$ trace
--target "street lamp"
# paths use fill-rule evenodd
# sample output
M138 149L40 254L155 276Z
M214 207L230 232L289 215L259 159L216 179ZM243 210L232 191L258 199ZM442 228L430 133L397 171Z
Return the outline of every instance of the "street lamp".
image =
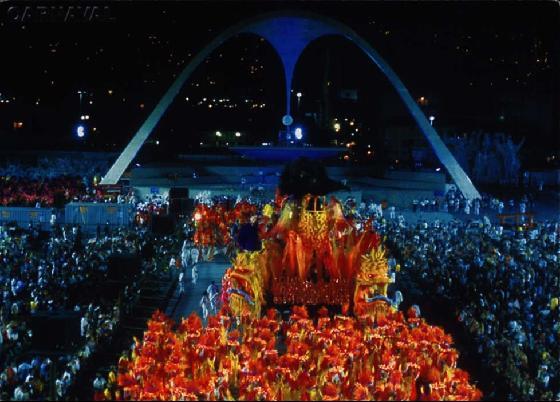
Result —
M299 111L301 96L302 98L302 94L301 92L297 92L296 95L297 99L297 103L298 111Z
M85 129L83 125L79 125L76 129L76 133L79 138L83 138L85 135Z
M241 133L240 132L236 132L235 135L237 137L241 137Z
M86 92L83 91L77 91L77 92L79 95L79 110L81 116L82 113L82 94Z
M296 128L294 132L295 137L299 142L303 137L302 129L299 126L298 128Z
M429 115L429 120L431 125L433 126L433 122L435 119L435 118L432 114L430 117Z

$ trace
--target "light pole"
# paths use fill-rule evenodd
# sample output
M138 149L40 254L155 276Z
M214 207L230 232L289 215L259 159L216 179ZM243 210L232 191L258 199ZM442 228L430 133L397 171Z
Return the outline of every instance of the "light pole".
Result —
M82 94L85 92L81 91L76 92L79 94L79 114L82 115Z
M436 118L432 115L428 117L430 118L429 119L431 126L433 126L433 122L435 119Z
M298 112L299 112L300 103L302 95L301 91L296 93L297 100L297 104Z

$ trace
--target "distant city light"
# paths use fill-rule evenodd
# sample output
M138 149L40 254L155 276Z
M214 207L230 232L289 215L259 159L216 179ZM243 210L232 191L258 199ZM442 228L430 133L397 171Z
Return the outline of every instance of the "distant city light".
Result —
M299 99L300 98L302 97L302 93L301 92L297 92L296 95Z
M303 137L302 129L298 127L297 129L296 127L294 134L295 132L295 137L297 140L301 140Z
M158 140L156 140L156 145L159 145L160 143L160 141Z
M438 172L442 169L439 167L435 169L436 171L437 172Z
M236 132L235 135L237 137L241 137L241 133L240 132Z
M80 125L79 125L76 130L76 133L79 138L83 138L85 135L85 130L84 126Z
M338 122L334 124L334 128L336 132L340 131L341 126L340 123L339 124Z
M215 133L217 137L221 137L222 135L223 134L219 131L215 131L217 132Z

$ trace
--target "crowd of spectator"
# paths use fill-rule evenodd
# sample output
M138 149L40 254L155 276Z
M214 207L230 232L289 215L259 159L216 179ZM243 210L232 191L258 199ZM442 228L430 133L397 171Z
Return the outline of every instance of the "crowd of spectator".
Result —
M35 161L25 163L20 161L7 160L0 164L0 176L6 176L24 178L35 180L54 178L59 176L74 175L82 177L86 177L93 181L94 177L99 176L107 172L110 166L110 157L98 159L87 158L82 155L74 157L50 157L44 156L39 158Z
M531 191L519 197L510 197L506 201L482 192L480 199L469 200L464 197L462 193L454 188L452 188L442 197L438 197L419 199L413 199L411 207L413 212L435 212L437 211L476 216L486 213L498 214L507 213L526 213L534 210L535 206L535 198Z
M150 224L152 215L166 215L169 208L169 200L167 196L163 196L159 194L151 194L145 196L144 202L137 202L136 196L132 195L126 199L123 199L123 203L127 201L136 205L136 212L135 221L137 225L144 226Z
M560 293L560 234L558 221L539 224L530 231L509 231L488 222L474 225L460 221L453 221L447 224L436 222L421 222L415 225L410 225L402 220L384 220L378 227L387 236L389 247L401 266L399 283L405 278L416 285L416 290L428 299L432 295L456 308L456 318L476 343L479 359L494 372L495 378L503 379L509 400L560 399L560 309L557 304Z
M67 203L71 201L99 201L104 199L103 193L99 188L95 188L91 186L78 176L60 176L52 178L33 179L21 177L9 176L4 176L0 175L0 206L37 207L62 207Z
M54 398L65 399L81 368L100 345L109 344L123 312L130 313L132 305L136 299L139 286L138 278L126 278L132 280L119 295L117 300L109 298L100 292L103 283L107 281L109 257L116 254L144 254L146 263L140 273L153 272L167 268L168 253L178 241L170 236L152 241L146 230L138 229L119 229L113 233L107 232L85 241L78 226L64 230L56 228L48 238L39 239L37 230L24 230L3 226L0 235L0 354L2 363L0 375L0 394L3 400L9 399L18 400ZM70 353L67 345L59 343L55 346L63 356L55 358L30 354L33 332L29 329L32 317L41 314L66 314L78 316L80 321L80 337L70 343Z

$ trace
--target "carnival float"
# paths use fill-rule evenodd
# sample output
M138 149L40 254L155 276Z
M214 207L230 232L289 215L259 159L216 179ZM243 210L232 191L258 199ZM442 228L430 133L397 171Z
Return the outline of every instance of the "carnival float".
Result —
M453 339L440 328L427 324L412 306L406 313L398 310L398 303L387 296L388 288L393 279L388 266L382 239L373 229L371 222L358 228L345 213L339 200L317 192L299 197L280 196L263 210L274 223L263 235L262 249L258 251L239 251L222 279L222 309L205 323L194 313L177 325L160 313L156 313L149 322L142 341L136 340L131 355L119 361L117 382L110 397L115 399L142 400L479 400L483 394L469 381L469 374L457 367L458 352L452 347ZM245 212L256 213L245 205ZM288 318L281 313L286 310L290 312Z

